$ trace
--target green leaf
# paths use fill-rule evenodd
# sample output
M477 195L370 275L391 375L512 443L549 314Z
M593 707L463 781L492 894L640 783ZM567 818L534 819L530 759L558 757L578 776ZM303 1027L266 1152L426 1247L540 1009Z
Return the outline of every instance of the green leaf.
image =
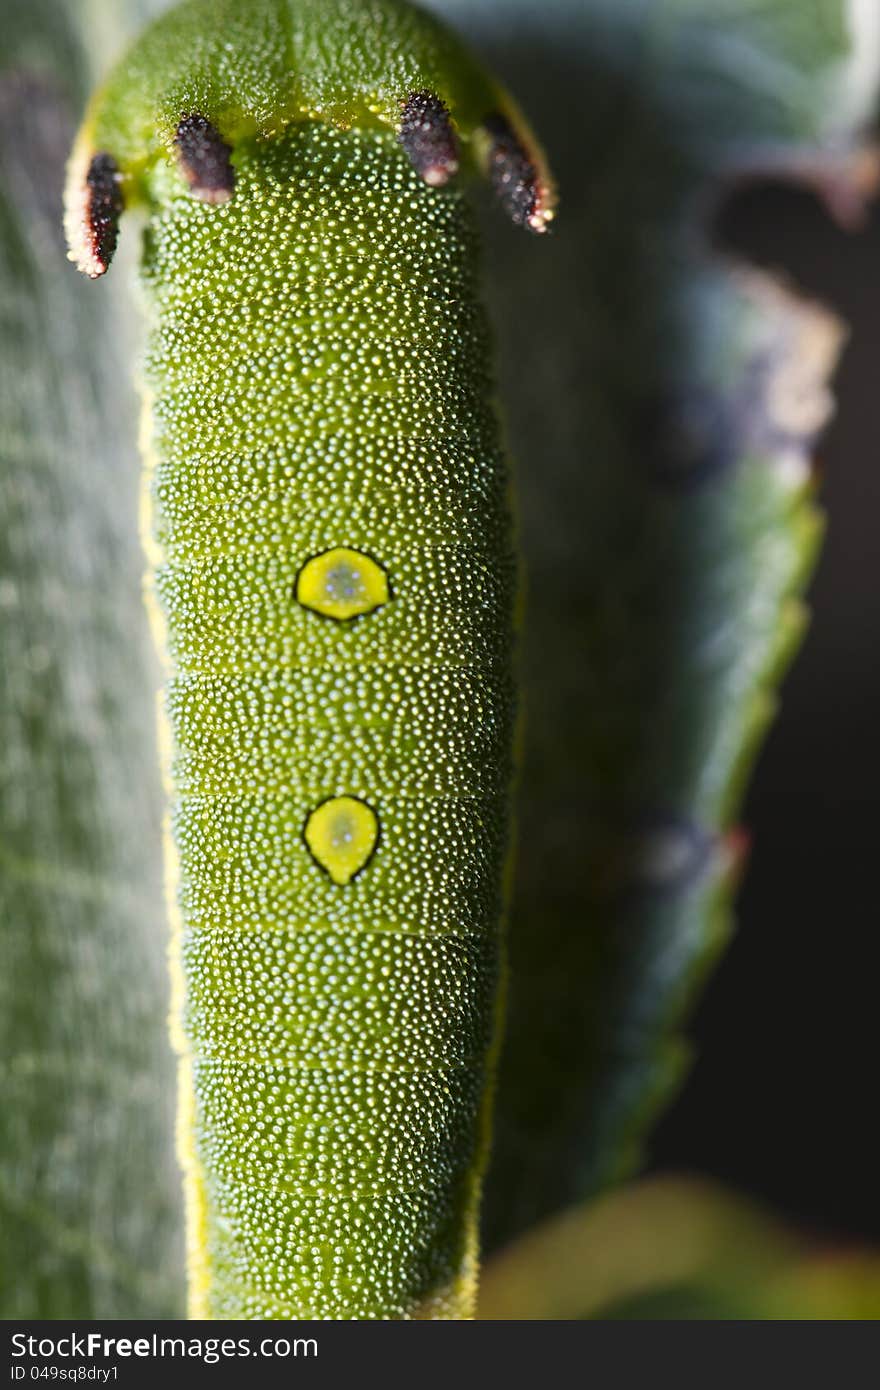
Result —
M166 1029L165 919L160 864L160 796L153 739L153 685L141 600L134 414L125 362L130 350L123 304L89 293L66 261L59 223L64 163L93 58L118 42L122 20L144 7L109 3L90 7L88 30L77 6L44 0L24 6L1 0L4 52L0 81L0 308L3 326L0 383L0 1028L0 1221L3 1231L0 1315L9 1318L156 1317L178 1310L183 1260L179 1246L178 1177L172 1151L174 1077Z
M488 265L519 490L529 589L523 647L526 719L511 933L508 1031L499 1084L494 1157L485 1195L485 1242L491 1250L551 1211L600 1190L638 1166L650 1124L688 1066L685 1014L732 930L730 904L745 846L735 821L747 775L776 707L775 689L804 631L803 593L822 532L808 463L814 439L830 408L828 382L842 341L840 324L767 278L710 252L707 220L727 174L758 165L824 182L833 167L846 183L845 136L869 110L877 80L876 9L835 0L774 0L746 6L726 0L594 0L587 3L441 0L434 7L461 25L522 98L560 182L561 201L551 254L538 261L487 218Z
M746 1200L714 1184L695 1179L667 1177L637 1183L550 1220L493 1257L483 1272L479 1317L504 1320L612 1318L713 1319L837 1318L873 1319L880 1315L880 1254L864 1251L823 1250Z

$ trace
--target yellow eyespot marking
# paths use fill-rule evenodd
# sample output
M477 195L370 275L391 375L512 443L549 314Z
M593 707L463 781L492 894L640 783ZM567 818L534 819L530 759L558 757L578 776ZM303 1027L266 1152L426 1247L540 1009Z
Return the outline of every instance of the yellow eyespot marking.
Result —
M387 576L381 566L367 555L352 549L337 547L308 560L298 574L294 591L295 599L306 608L338 621L347 621L376 610L388 602L391 596Z
M369 805L354 797L343 796L328 799L309 815L304 831L306 845L318 865L339 885L346 885L364 868L375 850L379 836L379 823L377 815Z

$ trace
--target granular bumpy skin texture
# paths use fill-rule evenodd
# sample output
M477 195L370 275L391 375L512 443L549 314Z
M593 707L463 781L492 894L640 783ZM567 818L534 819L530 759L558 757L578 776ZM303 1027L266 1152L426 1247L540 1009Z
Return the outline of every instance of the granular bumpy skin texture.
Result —
M167 860L172 939L173 1037L180 1054L179 1149L187 1191L190 1309L195 1318L465 1318L474 1315L478 1216L497 1043L515 697L512 667L516 564L472 220L457 175L495 170L498 118L529 154L535 231L552 218L554 190L539 150L514 104L441 24L399 0L187 0L149 28L92 101L69 164L65 217L70 257L93 279L107 271L124 209L146 215L141 264L149 326L144 389L150 614L168 666L160 730L171 800ZM111 232L96 253L89 176L98 155L114 173Z
M193 1309L214 1318L468 1317L473 1310L475 1213L483 1154L489 1058L495 1023L512 722L511 611L515 581L503 462L490 402L486 329L475 286L473 229L460 193L429 189L388 132L342 132L311 120L236 150L236 198L220 208L194 202L164 165L155 170L143 268L151 321L148 355L156 596L174 669L166 689L185 1002L184 1031L196 1094L189 1178L203 1225ZM297 599L297 579L313 557L340 552L331 582L361 583L357 556L384 600L345 622L333 618L334 589L320 612ZM315 855L345 852L318 818L333 799L368 816L363 866L341 883Z

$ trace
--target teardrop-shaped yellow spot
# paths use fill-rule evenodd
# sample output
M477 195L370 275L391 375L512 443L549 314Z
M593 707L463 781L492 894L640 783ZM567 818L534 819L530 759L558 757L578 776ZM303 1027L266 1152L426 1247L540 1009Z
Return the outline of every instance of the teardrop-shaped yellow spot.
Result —
M307 561L298 574L294 593L297 601L310 610L339 621L346 621L373 611L387 603L390 596L387 576L381 566L368 556L353 549L337 547Z
M309 815L304 832L305 841L311 854L320 867L324 869L336 884L346 885L368 862L377 844L379 833L378 817L369 805L355 797L341 796L325 801Z

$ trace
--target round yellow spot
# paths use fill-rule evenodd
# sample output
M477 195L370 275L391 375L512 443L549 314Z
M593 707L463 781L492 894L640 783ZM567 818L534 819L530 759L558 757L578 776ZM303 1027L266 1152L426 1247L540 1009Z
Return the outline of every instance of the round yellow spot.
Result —
M309 850L318 865L326 871L334 882L341 885L347 884L368 862L377 844L379 833L379 821L373 809L363 801L349 796L329 798L309 815L304 832L304 837Z
M294 591L296 600L305 607L322 615L340 621L346 621L373 611L387 603L390 597L388 581L384 571L371 557L352 549L337 547L307 561L299 573Z

